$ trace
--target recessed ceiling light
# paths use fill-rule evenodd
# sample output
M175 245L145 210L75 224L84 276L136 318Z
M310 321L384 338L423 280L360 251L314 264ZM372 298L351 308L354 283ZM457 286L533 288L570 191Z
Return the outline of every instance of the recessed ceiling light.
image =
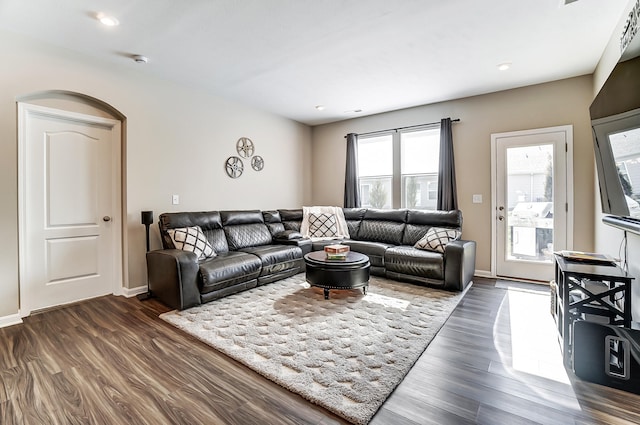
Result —
M110 26L118 26L119 24L119 20L114 17L101 12L96 15L96 17L103 25Z
M325 106L323 105L319 105L315 106L315 109L319 111L321 111L325 109Z
M506 62L498 65L497 66L500 71L504 71L509 70L512 64L510 62Z

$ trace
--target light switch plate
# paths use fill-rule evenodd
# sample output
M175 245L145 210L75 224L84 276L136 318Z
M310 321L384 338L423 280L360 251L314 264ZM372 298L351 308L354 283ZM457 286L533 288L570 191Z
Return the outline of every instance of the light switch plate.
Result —
M179 195L174 195L176 194L172 195L172 205L178 205L179 203Z
M472 197L472 202L475 203L481 203L483 202L482 198L482 194L474 194Z

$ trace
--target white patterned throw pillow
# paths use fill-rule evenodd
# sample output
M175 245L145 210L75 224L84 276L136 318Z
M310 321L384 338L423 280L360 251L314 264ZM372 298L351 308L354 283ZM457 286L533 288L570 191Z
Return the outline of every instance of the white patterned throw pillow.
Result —
M444 253L445 247L450 241L458 240L461 236L461 232L455 229L431 227L427 232L414 246L415 248L437 252Z
M337 236L337 222L334 214L322 213L311 213L309 216L309 233L310 237L319 238L329 238Z
M177 228L168 230L168 233L172 240L176 249L193 252L197 255L198 259L206 259L215 257L216 253L199 226L192 226L194 227Z

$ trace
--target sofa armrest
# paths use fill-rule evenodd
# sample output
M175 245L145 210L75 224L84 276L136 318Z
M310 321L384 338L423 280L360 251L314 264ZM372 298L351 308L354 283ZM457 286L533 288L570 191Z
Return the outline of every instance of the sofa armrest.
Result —
M445 270L444 289L460 291L464 290L472 280L475 271L476 241L457 240L447 244L445 248L444 259Z
M201 304L201 299L198 287L198 277L199 265L196 255L192 252L175 249L166 249L147 252L147 267L150 292L171 308L181 310Z
M307 238L299 239L282 239L274 238L272 243L277 244L290 245L299 246L302 250L303 256L308 253L312 251L312 244L311 240Z

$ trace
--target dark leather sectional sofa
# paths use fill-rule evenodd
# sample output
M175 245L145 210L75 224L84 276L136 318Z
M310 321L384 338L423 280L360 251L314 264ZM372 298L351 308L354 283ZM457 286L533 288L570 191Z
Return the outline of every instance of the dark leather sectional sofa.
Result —
M149 284L151 292L168 306L181 310L217 299L230 294L285 278L303 272L306 267L302 256L312 250L321 250L325 245L336 241L313 241L299 237L303 213L303 209L293 210L282 209L269 211L225 211L166 213L160 215L159 224L163 249L147 252L147 261ZM351 238L340 241L354 250L369 255L372 274L413 283L461 291L471 282L475 268L475 241L456 240L447 244L443 254L414 248L414 244L433 226L462 230L462 216L460 211L444 211L352 209L345 208L343 210ZM175 249L168 229L199 226L217 254L214 258L201 260L192 252Z

